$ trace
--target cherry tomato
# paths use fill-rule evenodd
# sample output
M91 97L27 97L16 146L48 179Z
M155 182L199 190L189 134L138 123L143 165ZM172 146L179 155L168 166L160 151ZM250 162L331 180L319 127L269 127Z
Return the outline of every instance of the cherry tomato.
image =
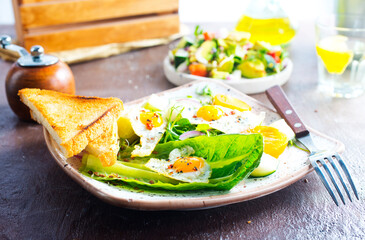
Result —
M281 52L279 51L275 51L277 52L268 52L267 54L274 58L275 62L278 63L282 60L280 58Z
M205 65L203 64L198 63L194 63L189 66L189 70L192 75L201 76L205 77L207 74L207 70Z
M208 41L206 40L211 40L215 37L213 33L205 32L203 34L205 40Z

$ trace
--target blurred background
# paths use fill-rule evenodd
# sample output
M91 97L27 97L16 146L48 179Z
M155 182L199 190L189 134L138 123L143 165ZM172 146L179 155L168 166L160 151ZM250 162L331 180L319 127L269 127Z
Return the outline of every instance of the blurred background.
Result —
M196 23L201 22L236 22L242 14L242 12L250 0L179 0L179 13L181 22L185 23L192 22ZM305 1L293 0L282 0L282 5L288 14L295 19L299 21L314 20L319 15L323 13L335 11L340 5L345 5L351 2L358 2L363 0L354 0L350 1L342 0L309 0ZM0 24L10 24L14 23L14 18L12 9L11 0L1 0L0 17Z

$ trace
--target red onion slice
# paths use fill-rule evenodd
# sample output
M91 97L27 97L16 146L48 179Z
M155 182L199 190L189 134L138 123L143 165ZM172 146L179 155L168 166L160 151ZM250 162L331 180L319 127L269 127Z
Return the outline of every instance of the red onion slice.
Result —
M205 134L199 131L189 131L187 132L186 132L181 135L180 135L179 139L181 140L185 140L185 139L194 137L198 136L205 135Z

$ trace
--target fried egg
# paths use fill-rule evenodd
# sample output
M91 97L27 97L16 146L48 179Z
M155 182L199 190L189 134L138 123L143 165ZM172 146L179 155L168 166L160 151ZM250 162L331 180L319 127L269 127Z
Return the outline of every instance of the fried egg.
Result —
M204 158L189 155L194 153L194 151L191 147L187 146L181 149L175 149L170 152L168 159L160 159L152 158L144 165L148 168L156 172L169 178L175 179L184 182L195 182L208 183L212 172L211 168Z
M212 128L216 129L222 132L227 134L238 133L242 133L248 129L253 128L261 124L265 117L265 113L263 112L256 114L251 111L240 111L216 105L203 105L198 102L194 103L190 101L180 101L175 103L175 107L172 115L176 116L178 112L181 112L181 117L189 120L191 124L208 124Z
M132 157L139 156L149 156L152 152L162 137L166 129L166 125L167 123L166 118L166 114L163 112L153 112L142 107L133 109L128 113L128 117L131 123L132 128L136 135L140 136L140 145L136 145L132 153Z

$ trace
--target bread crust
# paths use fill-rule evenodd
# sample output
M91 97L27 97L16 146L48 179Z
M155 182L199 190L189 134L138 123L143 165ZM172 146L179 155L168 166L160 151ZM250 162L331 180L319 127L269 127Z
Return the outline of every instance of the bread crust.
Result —
M123 109L123 104L121 100L117 98L105 98L77 96L48 90L32 89L27 88L19 91L19 95L22 102L30 108L32 118L44 126L59 145L65 157L71 157L81 152L88 144L96 139L105 132L109 131L114 123L120 115Z

